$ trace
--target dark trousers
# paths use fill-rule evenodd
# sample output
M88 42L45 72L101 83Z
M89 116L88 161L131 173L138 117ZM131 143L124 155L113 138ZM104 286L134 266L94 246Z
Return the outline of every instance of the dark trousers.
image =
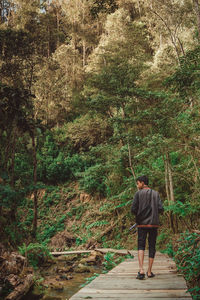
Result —
M147 235L148 233L148 237L149 253L149 258L154 258L155 256L156 250L155 246L156 247L157 229L158 228L148 228L138 227L138 250L145 250L146 241Z

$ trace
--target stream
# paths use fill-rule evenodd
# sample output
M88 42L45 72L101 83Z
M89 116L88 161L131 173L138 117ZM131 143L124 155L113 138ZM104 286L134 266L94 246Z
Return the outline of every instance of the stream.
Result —
M102 265L91 265L85 266L81 264L77 257L71 260L67 257L61 259L55 259L54 262L40 269L40 276L45 279L41 285L35 285L33 289L20 300L40 300L38 299L47 300L67 300L80 290L82 284L86 283L87 279L91 277L96 273L101 273L102 269Z

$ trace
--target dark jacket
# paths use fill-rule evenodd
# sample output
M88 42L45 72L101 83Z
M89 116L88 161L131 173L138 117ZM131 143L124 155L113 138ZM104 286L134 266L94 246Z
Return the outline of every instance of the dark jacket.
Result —
M159 213L163 213L164 209L158 192L150 189L140 189L142 190L137 191L134 197L133 204L132 202L131 212L136 215L136 222L140 225L159 225Z

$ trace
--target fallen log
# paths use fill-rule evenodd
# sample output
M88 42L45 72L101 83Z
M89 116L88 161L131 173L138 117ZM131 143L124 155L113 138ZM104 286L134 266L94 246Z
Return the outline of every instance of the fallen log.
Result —
M21 283L17 286L16 287L5 299L6 300L20 300L23 296L27 294L28 290L29 291L33 284L34 283L33 276L34 275L30 274L26 276L23 283Z
M66 255L77 254L91 253L95 251L99 252L104 254L110 252L118 254L125 255L129 254L131 255L135 255L135 251L123 249L120 250L120 249L102 248L96 248L92 250L84 250L70 251L54 252L49 253L54 256Z
M50 254L54 256L66 255L81 254L85 254L90 253L93 251L91 250L77 250L73 251L68 251L54 252L50 252Z

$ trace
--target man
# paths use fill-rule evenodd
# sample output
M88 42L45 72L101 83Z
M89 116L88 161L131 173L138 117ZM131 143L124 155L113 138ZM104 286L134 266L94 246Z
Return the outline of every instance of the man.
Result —
M144 257L144 253L147 235L148 233L149 255L149 262L147 276L149 278L156 276L152 272L152 267L156 251L155 247L156 247L157 230L159 226L159 214L164 212L161 200L158 192L153 190L148 187L148 176L141 176L136 179L138 190L135 194L131 209L131 212L136 215L136 221L138 229L138 250L139 270L138 274L136 278L141 280L145 278L145 275L143 267Z

